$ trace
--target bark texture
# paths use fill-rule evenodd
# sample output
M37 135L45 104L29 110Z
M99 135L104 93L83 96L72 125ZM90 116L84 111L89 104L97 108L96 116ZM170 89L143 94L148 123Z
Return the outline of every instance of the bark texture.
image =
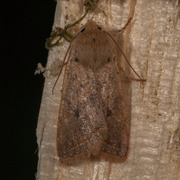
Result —
M99 9L88 15L86 19L81 22L77 29L89 19L93 19L106 30L119 30L127 21L129 16L134 15L131 25L124 33L124 50L129 57L131 64L138 73L146 79L146 83L143 85L137 82L132 82L132 98L130 146L130 150L127 161L123 163L111 163L107 161L97 161L91 162L89 161L74 165L69 166L59 165L56 148L56 140L58 113L59 111L62 80L62 75L56 86L54 94L52 96L52 90L56 77L50 76L46 78L44 88L37 129L37 140L39 147L39 158L37 174L36 176L38 180L61 180L96 180L108 179L115 180L176 180L180 179L180 81L180 21L177 19L179 10L178 1L162 0L142 0L132 1L126 0L122 1L116 0L100 0ZM57 7L55 17L54 26L64 27L64 25L76 21L83 13L83 0L72 0L70 1L62 0L57 2ZM49 67L59 59L63 59L68 46L68 42L64 42L61 46L56 47L49 51L49 55L47 65Z

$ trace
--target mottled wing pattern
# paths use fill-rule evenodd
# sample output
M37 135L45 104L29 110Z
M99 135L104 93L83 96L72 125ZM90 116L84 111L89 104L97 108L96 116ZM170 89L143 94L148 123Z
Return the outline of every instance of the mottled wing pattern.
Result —
M72 162L77 159L88 157L91 155L100 155L106 159L108 159L120 162L124 161L127 157L129 141L129 133L130 129L127 115L127 111L124 98L121 81L120 71L118 68L117 61L116 48L114 43L108 34L104 32L93 22L89 22L85 27L78 35L71 45L71 54L66 68L62 92L62 96L59 115L57 135L57 149L60 160L60 162Z
M116 58L99 70L98 75L98 79L99 83L103 85L103 88L101 90L101 96L103 100L103 111L105 115L105 119L107 127L107 135L106 139L103 143L101 151L102 156L106 159L121 162L126 160L128 151L129 141L130 128L127 114L127 110L125 102L121 80L120 72L118 68L117 62Z
M68 64L66 69L63 86L61 103L59 115L57 135L57 149L60 160L60 162L70 162L80 157L82 158L85 157L87 158L90 154L95 154L99 152L101 144L104 140L103 137L105 137L106 131L106 126L104 114L102 110L102 106L100 90L100 86L98 86L93 73L85 68L77 62L73 61Z

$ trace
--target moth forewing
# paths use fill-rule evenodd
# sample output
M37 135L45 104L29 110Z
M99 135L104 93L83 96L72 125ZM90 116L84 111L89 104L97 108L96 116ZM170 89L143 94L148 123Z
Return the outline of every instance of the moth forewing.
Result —
M75 37L71 44L70 55L69 60L66 66L63 85L61 102L59 114L57 133L57 151L61 163L72 163L77 160L93 156L98 156L109 160L121 162L125 161L127 157L129 146L130 122L128 119L128 114L126 100L124 93L124 87L122 81L121 71L118 67L118 50L117 46L107 33L101 30L94 21L89 21L79 33Z

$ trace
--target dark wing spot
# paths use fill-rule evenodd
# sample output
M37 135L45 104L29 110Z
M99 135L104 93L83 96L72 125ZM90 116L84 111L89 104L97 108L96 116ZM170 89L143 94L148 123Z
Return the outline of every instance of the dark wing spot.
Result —
M107 62L110 62L111 60L111 58L109 58L108 57Z
M79 62L79 59L77 58L74 59L76 60L74 61Z
M82 30L80 32L82 33L85 29L86 28L82 28Z
M93 42L95 42L95 40L97 39L93 38Z
M98 29L101 30L102 30L102 28L98 26Z
M79 118L79 114L78 109L75 113L75 115L78 119Z
M106 116L107 117L108 117L112 115L112 111L109 109L107 109Z

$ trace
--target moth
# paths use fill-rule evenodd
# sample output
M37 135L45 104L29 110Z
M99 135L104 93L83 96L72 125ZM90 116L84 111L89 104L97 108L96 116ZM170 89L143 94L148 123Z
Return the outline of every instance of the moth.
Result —
M69 56L66 63L63 84L59 115L57 127L57 152L59 157L60 163L72 163L81 159L86 159L92 157L99 157L108 160L119 162L125 161L127 157L129 147L130 127L130 123L128 120L127 106L124 98L124 94L122 86L122 82L121 71L118 67L117 45L114 41L111 36L104 31L93 21L88 21L82 30L74 38L69 48Z

